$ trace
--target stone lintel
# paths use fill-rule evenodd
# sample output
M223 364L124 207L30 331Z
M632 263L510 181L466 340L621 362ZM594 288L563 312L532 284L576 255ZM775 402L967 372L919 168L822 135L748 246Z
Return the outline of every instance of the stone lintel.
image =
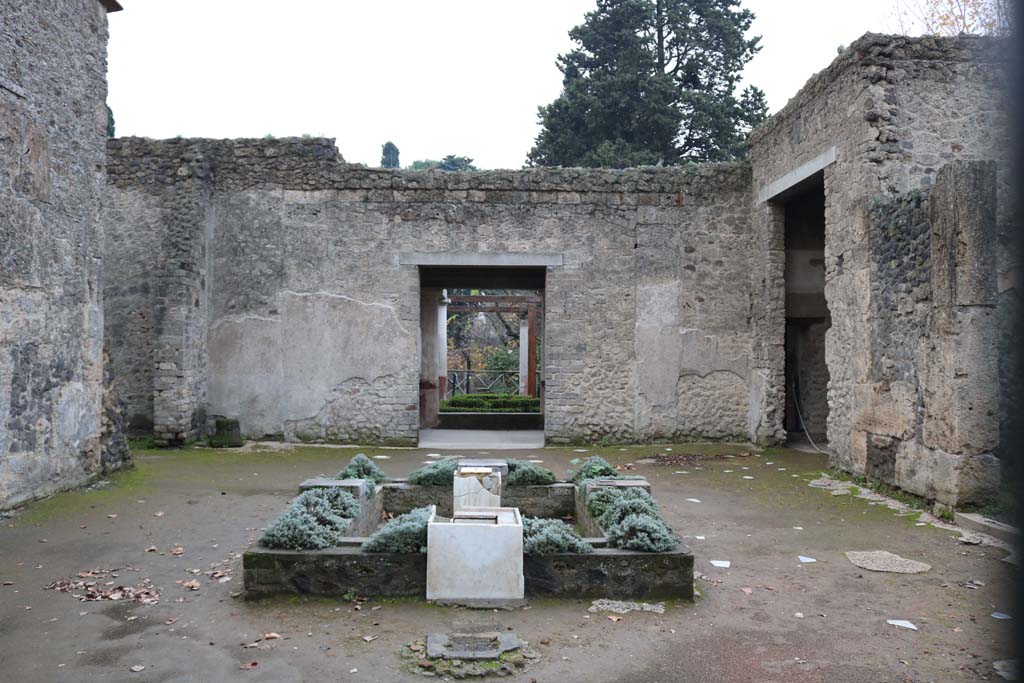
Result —
M837 155L836 147L832 146L817 156L793 170L767 184L758 191L758 203L763 203L769 200L776 198L783 193L836 161Z
M479 252L437 252L403 251L399 257L399 265L471 267L553 267L563 265L563 255L559 253Z

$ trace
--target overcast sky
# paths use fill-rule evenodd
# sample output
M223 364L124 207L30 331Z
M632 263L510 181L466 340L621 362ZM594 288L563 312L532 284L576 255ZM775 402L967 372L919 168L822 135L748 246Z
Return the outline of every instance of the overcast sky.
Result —
M406 0L123 0L124 11L110 15L109 103L115 115L117 135L153 136L254 137L310 134L334 137L346 161L378 165L382 143L390 139L400 147L402 164L452 154L471 156L480 168L520 168L538 132L536 109L559 95L562 77L555 65L556 56L572 48L567 33L596 4L593 0ZM751 35L762 35L762 50L747 67L744 80L764 89L772 112L784 106L810 76L834 60L837 48L868 31L894 32L893 0L747 0L742 4L756 13Z

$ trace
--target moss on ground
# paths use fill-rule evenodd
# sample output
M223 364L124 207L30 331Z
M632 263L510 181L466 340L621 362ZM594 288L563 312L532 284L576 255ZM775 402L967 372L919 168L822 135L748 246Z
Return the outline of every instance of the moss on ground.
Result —
M60 517L74 516L97 506L114 504L123 500L134 499L151 490L152 470L144 465L113 473L105 478L107 484L100 486L95 483L76 490L59 493L49 498L26 504L24 512L17 521L23 524L37 524Z

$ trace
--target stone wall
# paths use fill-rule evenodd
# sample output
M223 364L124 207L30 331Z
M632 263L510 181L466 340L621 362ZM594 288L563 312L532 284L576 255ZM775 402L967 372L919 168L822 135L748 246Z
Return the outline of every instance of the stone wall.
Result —
M95 0L54 0L50 2L0 1L0 301L0 509L82 483L95 474L125 462L119 446L106 458L103 447L117 440L103 434L104 424L112 426L118 421L109 410L104 419L103 318L100 271L102 229L98 217L101 193L105 183L104 164L107 23L104 6Z
M405 252L558 253L564 262L547 273L544 364L546 428L550 442L745 437L747 421L750 292L740 286L753 258L748 212L749 170L744 164L622 171L566 169L468 174L398 172L343 164L331 141L315 139L211 141L123 139L109 143L110 206L128 207L108 214L109 220L133 222L166 234L174 220L194 227L200 220L176 218L182 206L205 217L205 230L194 229L181 243L204 242L172 265L199 283L180 308L198 313L181 328L159 323L155 336L123 339L122 347L144 344L132 354L154 353L158 340L175 340L198 359L186 369L168 364L166 382L183 390L181 408L239 418L247 436L271 434L302 440L413 442L417 431L420 306L418 269L400 262ZM121 315L141 315L152 303L141 295ZM156 291L157 312L181 297ZM202 419L182 414L169 421L183 428ZM135 361L126 355L114 362L130 368ZM154 401L157 429L165 418ZM106 285L123 287L116 274ZM206 352L208 372L199 373Z
M826 296L832 323L825 340L829 382L828 439L834 465L857 473L865 470L865 424L881 415L894 422L913 423L916 399L898 377L923 374L924 366L909 346L899 343L920 333L931 334L916 310L927 273L922 260L924 222L918 217L887 233L881 222L872 223L868 213L873 202L933 185L943 165L959 160L995 159L999 168L999 224L1004 233L1014 221L1008 210L1007 121L1005 49L999 41L981 37L911 38L868 34L844 50L831 66L813 77L791 102L751 135L754 196L753 221L767 262L753 273L755 296L751 423L752 436L782 438L781 416L784 322L784 211L778 199L786 189L818 171L824 175ZM878 477L891 480L891 457L879 457ZM893 264L885 255L894 249L906 254L911 262ZM996 259L1004 271L1013 267L1003 253Z

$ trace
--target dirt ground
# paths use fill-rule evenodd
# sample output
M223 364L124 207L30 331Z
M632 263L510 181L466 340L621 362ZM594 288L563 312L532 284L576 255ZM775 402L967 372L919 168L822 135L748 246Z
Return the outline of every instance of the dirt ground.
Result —
M997 680L992 661L1011 657L1013 620L996 620L992 612L1011 613L1016 567L1001 560L1007 552L989 546L961 544L953 534L850 495L836 496L807 484L826 468L825 456L781 449L725 459L720 454L750 452L750 448L671 446L673 456L689 451L701 455L677 465L638 464L632 472L647 476L668 522L693 551L701 596L693 604L669 603L665 614L628 613L618 622L587 611L590 602L543 600L513 611L478 611L433 606L417 600L351 602L292 597L247 601L242 594L240 556L308 476L337 473L356 450L324 448L246 452L193 449L137 452L135 469L111 477L109 484L36 502L0 524L0 681L415 681L423 678L404 671L400 648L428 632L510 627L542 653L542 659L518 680L539 682L820 681L904 682ZM68 593L45 589L51 582L96 569L116 570L115 584L135 585L148 578L161 594L157 605L105 601L81 602ZM931 572L914 575L875 573L853 566L843 552L879 549L931 564ZM426 460L424 450L358 449L390 458L376 461L391 475L403 476ZM561 476L579 454L570 449L491 452L491 456L538 457ZM590 449L621 465L669 451L662 446ZM910 619L918 632L887 625L886 619ZM269 631L282 636L247 648ZM232 578L222 582L206 573L219 569ZM728 570L711 566L711 559L732 561ZM197 580L198 590L188 590L182 583ZM802 565L799 554L817 559Z

